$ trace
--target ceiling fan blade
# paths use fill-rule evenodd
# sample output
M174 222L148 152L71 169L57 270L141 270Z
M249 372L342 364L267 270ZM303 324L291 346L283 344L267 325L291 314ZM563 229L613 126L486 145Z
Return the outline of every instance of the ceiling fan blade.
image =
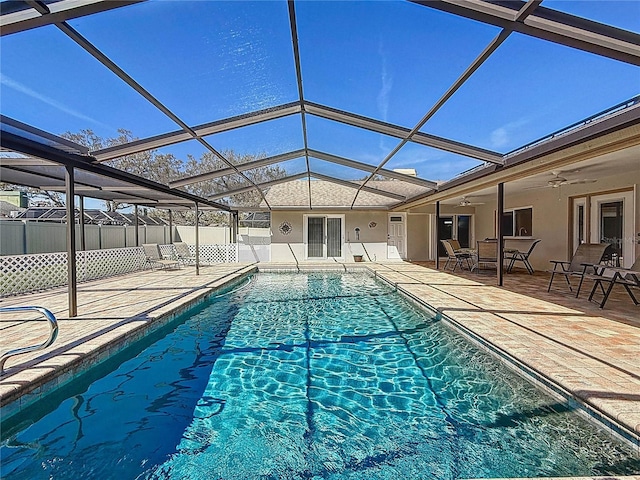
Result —
M588 184L597 182L597 179L578 179L576 180L575 180L567 182L569 184Z

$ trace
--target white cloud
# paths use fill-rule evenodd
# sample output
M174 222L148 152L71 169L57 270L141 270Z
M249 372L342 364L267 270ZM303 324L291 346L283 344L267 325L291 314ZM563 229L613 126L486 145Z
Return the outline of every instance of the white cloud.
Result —
M523 118L506 124L493 130L490 135L490 140L491 148L499 149L508 145L513 142L514 133L517 138L519 136L517 132L529 123L529 119Z
M491 138L490 136L492 148L500 148L509 143L509 136L506 127L500 127L491 132Z
M82 120L88 121L102 126L109 127L104 124L73 109L57 101L39 93L1 73L0 74L0 83L5 86L39 101L70 115Z
M387 55L382 44L382 41L379 42L378 52L381 58L381 87L377 96L377 105L383 120L387 122L389 103L389 98L393 85L393 77L389 74L387 66Z

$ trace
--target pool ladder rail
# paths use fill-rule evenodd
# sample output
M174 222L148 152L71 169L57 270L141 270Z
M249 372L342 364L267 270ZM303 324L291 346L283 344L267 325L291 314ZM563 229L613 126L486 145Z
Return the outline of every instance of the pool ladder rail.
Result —
M3 354L0 358L0 375L4 375L4 366L7 359L13 356L31 352L41 350L53 344L57 337L58 333L58 324L56 319L52 312L42 307L32 306L21 306L17 307L0 307L0 313L11 312L38 311L49 322L50 330L49 338L44 343L36 345L10 350Z

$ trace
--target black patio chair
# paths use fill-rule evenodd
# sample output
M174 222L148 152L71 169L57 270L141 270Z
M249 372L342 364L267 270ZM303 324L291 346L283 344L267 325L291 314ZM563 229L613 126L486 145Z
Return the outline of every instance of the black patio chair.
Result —
M602 260L606 250L611 245L607 243L603 243L593 244L585 243L579 245L570 261L561 261L551 260L550 262L554 264L550 280L547 291L550 291L553 281L556 275L564 276L571 292L573 292L570 277L579 277L580 279L575 297L578 297L585 275L589 273L589 269L593 270L596 274L594 265L598 265Z
M633 294L631 288L640 288L640 257L638 257L629 269L604 266L594 266L596 273L586 277L595 281L589 296L589 301L591 301L598 287L602 290L603 294L599 307L603 309L615 284L623 286L636 306L640 303ZM603 286L604 282L609 284L606 291ZM609 272L611 275L607 275Z
M506 271L511 272L514 265L516 261L522 262L526 268L528 272L532 275L534 271L528 259L535 247L542 239L538 239L533 241L529 247L528 251L524 252L517 250L505 251L505 261L509 261L509 263Z

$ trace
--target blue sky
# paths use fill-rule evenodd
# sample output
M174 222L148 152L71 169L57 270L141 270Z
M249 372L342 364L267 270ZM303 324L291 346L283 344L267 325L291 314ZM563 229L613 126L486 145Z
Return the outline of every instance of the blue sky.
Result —
M188 124L199 124L298 100L286 1L153 1L71 21L69 23ZM305 99L411 128L497 34L500 29L406 2L296 2ZM514 33L421 131L504 153L640 93L640 74L637 67ZM177 130L177 126L53 26L4 37L1 41L1 113L56 134L88 128L105 137L115 136L117 128L126 128L139 138ZM399 143L397 139L308 116L309 147L376 165ZM218 150L233 149L239 153L277 154L304 147L299 115L208 137L208 141ZM418 145L405 146L385 168L415 167L421 177L434 180L450 178L480 162ZM543 5L640 33L640 1L545 1ZM204 147L193 141L160 149L185 159L188 152L198 158ZM323 173L340 175L343 170L323 164ZM297 173L301 162L291 162L292 173Z

